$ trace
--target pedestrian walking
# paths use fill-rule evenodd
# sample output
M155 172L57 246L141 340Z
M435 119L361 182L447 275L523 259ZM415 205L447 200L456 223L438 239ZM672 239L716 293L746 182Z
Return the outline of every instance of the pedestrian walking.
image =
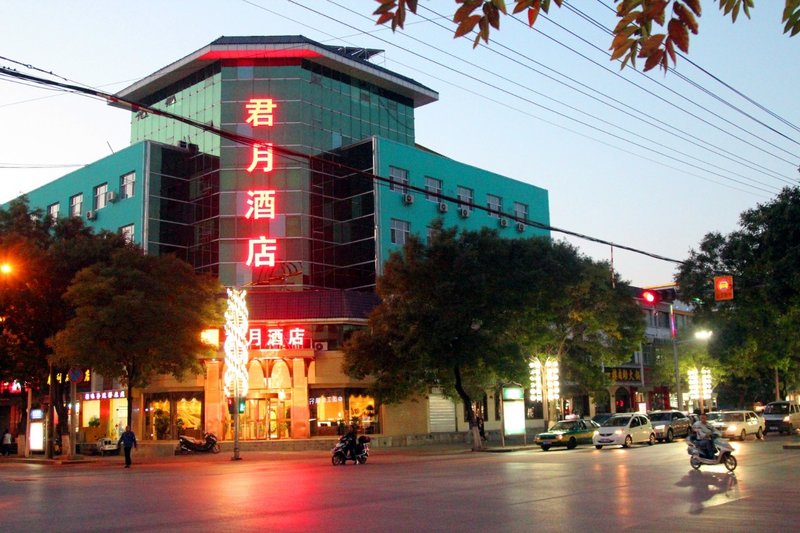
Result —
M132 463L131 458L131 454L132 448L138 448L136 437L133 431L130 430L129 424L125 429L120 438L118 444L123 447L125 458L125 468L130 468Z
M3 435L2 440L2 455L7 456L11 454L12 436L8 428L6 428Z

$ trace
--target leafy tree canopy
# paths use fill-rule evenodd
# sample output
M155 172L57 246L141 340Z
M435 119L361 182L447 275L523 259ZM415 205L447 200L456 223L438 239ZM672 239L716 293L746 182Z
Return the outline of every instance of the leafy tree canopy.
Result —
M171 256L147 256L139 248L127 247L114 253L110 261L93 265L79 272L64 297L75 309L75 315L52 341L55 361L91 367L104 376L121 380L127 384L129 395L133 387L145 387L156 374L169 374L179 378L187 372L199 372L198 356L205 354L212 355L212 349L200 340L201 331L222 321L221 285L214 277L196 274L190 264ZM131 416L132 402L128 403L128 420Z
M735 378L759 378L764 367L775 368L791 375L800 362L800 337L797 333L797 324L800 317L800 187L786 187L774 200L744 212L740 217L740 228L728 235L710 233L705 236L697 250L692 250L676 276L684 300L695 300L697 317L708 322L714 331L713 354L718 356ZM734 275L734 300L715 303L713 285L715 276L724 274Z
M666 71L671 63L676 64L677 49L688 54L690 34L699 34L699 18L702 13L702 0L615 0L618 21L613 31L613 39L610 46L612 60L622 58L622 68L629 62L634 66L637 58L645 60L644 71L659 67ZM533 27L541 12L550 13L551 3L561 8L564 0L454 0L458 7L454 14L455 38L475 32L473 47L477 47L481 40L488 43L491 29L500 30L501 15L508 15L507 3L513 4L513 14L525 13L529 26ZM407 11L417 12L418 0L377 0L380 5L373 13L377 18L377 24L391 23L392 30L404 27ZM784 32L793 36L800 32L800 0L785 0L782 17ZM735 23L741 11L749 18L755 0L718 0L719 9Z
M558 356L576 375L587 374L597 383L601 364L627 360L643 336L643 320L628 290L611 288L608 265L597 264L579 255L570 245L539 238L520 240L501 239L495 230L457 232L457 228L443 229L439 221L429 246L412 236L401 253L392 254L376 287L382 303L370 315L368 329L355 333L345 346L345 372L356 378L373 377L375 393L383 401L392 402L428 392L431 387L440 387L453 396L458 395L467 407L486 389L501 383L529 384L529 363L533 354Z

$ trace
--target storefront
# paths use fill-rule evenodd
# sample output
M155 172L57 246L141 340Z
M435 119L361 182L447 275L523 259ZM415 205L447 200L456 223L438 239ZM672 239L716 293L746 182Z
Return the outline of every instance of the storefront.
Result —
M83 442L92 442L102 437L119 438L127 424L128 401L125 389L113 389L111 390L83 392L78 395L80 401L78 409L80 424L80 430L84 435Z
M203 434L204 423L203 412L204 394L203 390L193 391L167 392L144 394L144 430L143 439L148 440L176 440L180 434L196 438L201 438Z
M326 388L322 389L310 389L309 394L310 425L312 436L321 436L340 435L346 433L346 428L352 424L356 425L359 433L380 433L378 410L374 397L368 394L366 389L356 388Z

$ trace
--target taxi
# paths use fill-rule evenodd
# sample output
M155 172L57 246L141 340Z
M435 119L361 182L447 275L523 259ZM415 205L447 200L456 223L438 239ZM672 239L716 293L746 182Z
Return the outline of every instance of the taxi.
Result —
M540 446L543 451L547 451L554 446L564 446L568 449L573 449L579 444L591 444L593 434L600 426L592 420L574 419L572 420L563 420L556 423L546 432L538 434L535 439L535 443Z

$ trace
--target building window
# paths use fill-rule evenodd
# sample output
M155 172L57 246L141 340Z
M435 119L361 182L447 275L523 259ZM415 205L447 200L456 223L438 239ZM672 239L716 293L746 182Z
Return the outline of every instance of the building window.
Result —
M459 206L465 208L469 211L472 211L473 199L473 190L462 186L457 186L457 194Z
M392 166L389 167L390 189L392 191L397 191L405 194L408 190L408 174L407 170Z
M119 190L121 199L130 198L134 196L135 172L130 172L125 174L120 177L120 185Z
M83 199L83 194L78 194L70 197L70 217L80 217L81 215Z
M426 176L425 180L426 200L432 201L437 203L441 201L442 185L442 181L438 179Z
M108 184L104 183L95 187L94 192L93 209L98 210L104 208L107 204L107 200Z
M127 243L134 243L134 224L128 224L130 225L123 226L119 228L119 232L124 238Z
M528 220L528 205L518 202L514 202L514 213L515 219L521 222Z
M49 215L54 222L58 219L59 215L60 204L59 203L56 203L49 205L47 209Z
M410 233L410 226L409 222L392 218L391 223L391 244L404 245Z
M487 206L489 210L489 216L493 218L499 218L502 211L502 199L496 195L487 194Z

